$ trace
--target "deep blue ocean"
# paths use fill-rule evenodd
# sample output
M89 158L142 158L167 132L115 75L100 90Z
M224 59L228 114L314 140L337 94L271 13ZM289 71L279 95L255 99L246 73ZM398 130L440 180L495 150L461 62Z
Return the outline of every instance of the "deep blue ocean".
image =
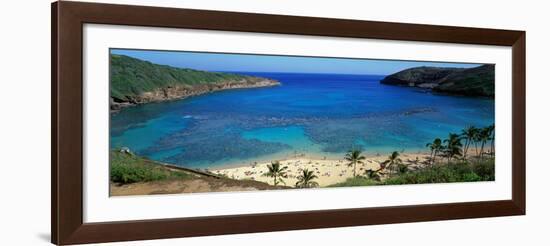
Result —
M284 158L302 154L318 157L341 157L350 148L359 148L368 153L386 155L395 150L417 151L426 150L425 145L437 137L444 138L451 132L458 132L467 125L484 126L494 123L494 100L490 99L433 94L422 89L384 85L378 82L385 76L370 75L254 73L240 73L276 79L281 82L282 86L250 89L227 90L170 102L154 103L127 108L111 116L111 130L110 134L111 148L128 147L135 153L160 161L193 168L208 168Z

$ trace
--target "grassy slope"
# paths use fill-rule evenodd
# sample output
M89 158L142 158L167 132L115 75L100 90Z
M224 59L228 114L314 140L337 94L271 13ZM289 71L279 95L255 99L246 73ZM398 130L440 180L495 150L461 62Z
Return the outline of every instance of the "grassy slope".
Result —
M160 163L135 155L113 151L109 154L111 163L110 167L111 195L117 196L132 195L161 194L191 193L200 192L236 191L253 190L263 190L286 189L290 187L279 186L275 187L266 183L252 180L237 180L224 177L209 176L170 167L163 165Z
M112 182L123 184L133 183L173 179L189 179L194 176L182 171L165 168L157 163L153 161L130 154L113 151L110 154L110 178Z
M187 86L191 88L198 85L213 84L224 81L233 80L241 80L253 77L227 73L209 72L190 69L177 68L164 65L160 65L126 56L113 54L110 56L111 80L110 92L112 97L121 101L125 101L129 98L139 95L144 92L148 92L160 88L165 88L173 86Z

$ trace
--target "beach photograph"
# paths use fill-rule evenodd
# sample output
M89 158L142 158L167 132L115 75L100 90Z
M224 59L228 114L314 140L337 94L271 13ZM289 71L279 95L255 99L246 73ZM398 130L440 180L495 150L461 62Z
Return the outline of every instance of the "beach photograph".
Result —
M109 106L110 122L109 149L110 195L115 196L283 190L428 184L495 181L495 64L427 61L384 60L361 58L299 56L123 49L109 50Z

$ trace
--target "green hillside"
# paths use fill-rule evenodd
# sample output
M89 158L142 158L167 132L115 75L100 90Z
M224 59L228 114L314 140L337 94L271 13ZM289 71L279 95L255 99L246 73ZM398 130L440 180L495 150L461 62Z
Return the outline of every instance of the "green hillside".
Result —
M495 83L495 74L494 65L485 65L477 67L463 70L462 72L452 73L436 87L432 90L443 92L457 94L480 96L487 96L494 97Z
M421 67L410 68L390 75L385 77L380 83L391 85L419 87L432 89L433 91L454 94L469 96L481 96L494 97L494 90L495 76L494 65L482 65L477 67L464 69L464 68Z
M135 98L140 97L143 93L172 88L187 89L190 93L197 88L201 88L201 90L212 90L212 86L223 84L238 84L244 87L248 84L253 85L253 84L266 79L256 77L217 72L209 72L183 68L178 68L165 65L160 65L127 56L110 54L110 94L112 99L117 102L132 102Z

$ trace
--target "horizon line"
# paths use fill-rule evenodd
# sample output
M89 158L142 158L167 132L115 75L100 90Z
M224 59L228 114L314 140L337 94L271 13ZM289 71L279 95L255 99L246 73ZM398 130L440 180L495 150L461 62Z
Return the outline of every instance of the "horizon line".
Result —
M218 68L209 69L208 67L204 67L185 66L182 64L176 64L162 61L157 59L156 61L132 54L124 53L126 51L134 51L147 53L150 52L160 52L153 50L127 49L120 48L110 48L109 55L124 56L158 65L162 65L182 69L192 69L201 71L222 72L237 72L260 73L279 73L298 74L302 73L307 74L336 74L359 75L375 75L386 76L400 72L407 69L423 67L444 68L472 68L487 65L484 63L474 63L452 62L430 61L419 61L411 60L389 59L362 58L340 57L322 57L308 56L286 55L260 54L249 54L229 53L186 51L159 51L161 52L171 53L178 54L176 53L192 54L196 55L201 54L222 55L226 55L230 56L234 55L251 56L284 57L307 58L317 58L343 60L351 60L375 62L394 62L427 63L437 63L435 64L415 64L409 67L401 68L398 64L390 71L373 71L370 73L358 73L351 71L332 71L334 72L312 71L309 72L305 71L264 71L255 70L247 71L237 67L228 69ZM463 67L458 64L467 65L475 65L470 67ZM122 51L123 53L119 53L116 51Z
M221 70L203 70L201 71L211 72L232 73L270 73L291 74L317 74L338 75L367 75L386 76L390 74L370 74L364 73L358 74L360 73L337 73L317 72L293 72L265 71L241 71Z

